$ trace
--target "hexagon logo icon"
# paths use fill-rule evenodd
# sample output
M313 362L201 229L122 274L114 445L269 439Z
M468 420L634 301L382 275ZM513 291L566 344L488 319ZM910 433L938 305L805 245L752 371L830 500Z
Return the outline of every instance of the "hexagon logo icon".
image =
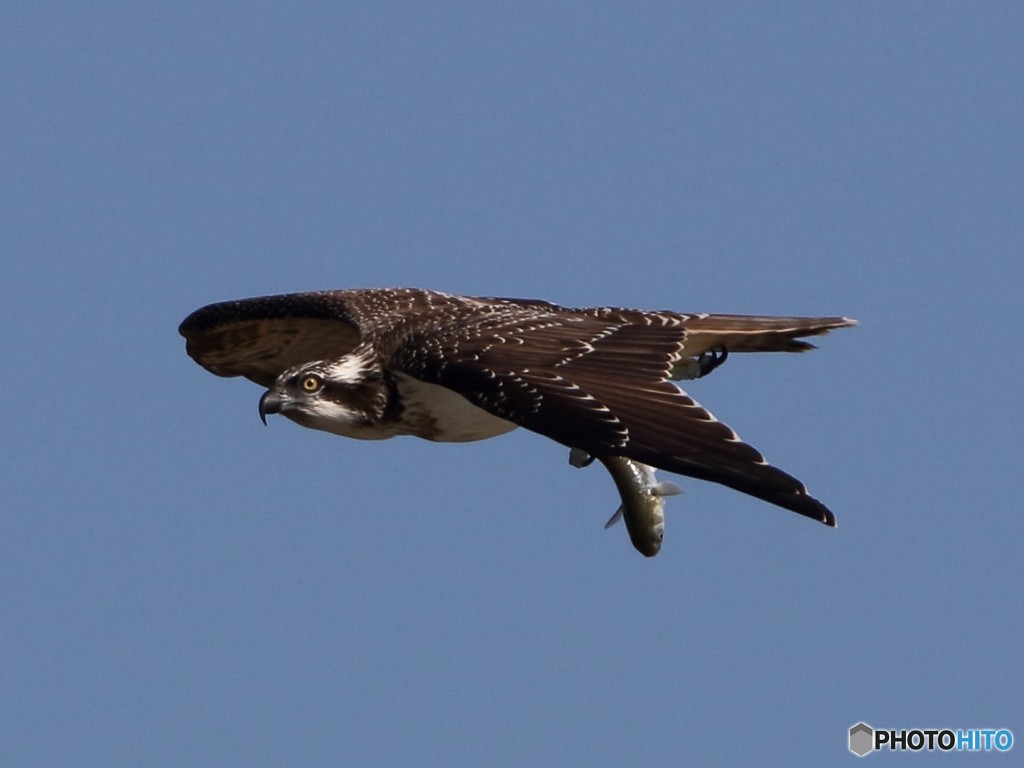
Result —
M873 750L873 728L864 722L860 722L849 729L849 750L860 757L864 757Z

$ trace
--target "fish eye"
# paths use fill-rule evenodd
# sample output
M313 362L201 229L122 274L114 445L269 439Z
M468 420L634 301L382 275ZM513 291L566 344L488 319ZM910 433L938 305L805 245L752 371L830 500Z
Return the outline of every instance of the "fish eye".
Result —
M320 391L323 387L324 383L322 378L316 374L305 374L299 381L299 386L302 391L307 394L314 394Z

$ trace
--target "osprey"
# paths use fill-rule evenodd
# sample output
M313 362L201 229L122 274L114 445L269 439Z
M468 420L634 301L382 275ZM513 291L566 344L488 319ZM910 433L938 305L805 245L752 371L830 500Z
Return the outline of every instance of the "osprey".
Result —
M626 461L718 483L834 527L836 517L795 478L767 463L761 454L672 382L707 375L734 352L801 352L814 347L801 339L856 324L846 317L775 317L645 311L609 307L569 308L538 300L466 297L418 289L361 289L287 294L216 303L193 312L180 326L189 356L218 376L243 376L267 388L259 402L260 417L277 412L304 426L359 439L379 439L408 434L435 441L472 441L492 437L522 426L572 448L578 467L597 457L611 470ZM638 490L653 483L653 469L649 475L636 471Z

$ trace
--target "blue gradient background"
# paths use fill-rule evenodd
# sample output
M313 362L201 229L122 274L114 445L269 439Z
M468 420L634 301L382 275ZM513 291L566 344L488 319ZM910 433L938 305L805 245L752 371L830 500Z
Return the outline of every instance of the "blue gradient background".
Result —
M0 11L0 209L3 420L0 556L0 763L12 766L462 766L851 764L846 730L861 719L879 727L1008 727L1024 739L1021 470L1021 295L1024 288L1024 10L1016 3L177 3L12 3ZM299 290L392 285L688 311L852 315L862 326L830 335L812 355L739 357L689 391L837 511L835 531L714 485L681 479L687 494L669 500L666 547L654 561L635 554L622 528L601 530L618 499L604 472L571 470L564 448L522 431L483 444L438 446L411 439L363 444L256 418L257 386L210 376L185 357L176 324L209 301Z

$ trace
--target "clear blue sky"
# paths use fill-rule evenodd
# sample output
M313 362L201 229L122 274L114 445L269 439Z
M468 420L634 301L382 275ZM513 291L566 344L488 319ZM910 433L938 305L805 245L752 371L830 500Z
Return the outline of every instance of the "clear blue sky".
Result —
M1024 638L1021 297L1024 292L1024 10L1016 3L336 3L33 3L8 3L0 13L0 309L4 400L0 526L0 763L12 766L463 766L851 764L845 732L860 719L881 727L1010 727L1023 740ZM175 327L192 310L210 301L299 290L390 285L689 311L854 315L862 326L830 335L812 355L737 358L689 391L836 510L835 531L714 485L677 478L687 493L669 500L666 546L654 561L637 555L622 528L601 529L618 500L604 471L570 469L564 448L522 431L481 444L437 446L409 438L364 444L257 418L258 386L209 376L186 357ZM950 764L1008 759L945 755Z

